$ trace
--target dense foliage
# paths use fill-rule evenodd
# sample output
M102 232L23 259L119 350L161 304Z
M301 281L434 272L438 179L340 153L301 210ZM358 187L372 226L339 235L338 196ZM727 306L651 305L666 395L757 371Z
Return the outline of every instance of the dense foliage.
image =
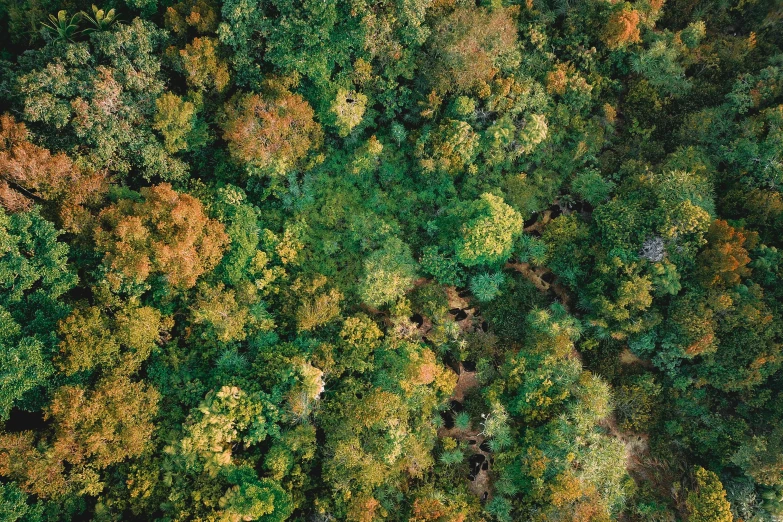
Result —
M0 0L0 521L405 521L411 522L610 521L770 522L783 519L783 182L783 4L776 0L108 0Z

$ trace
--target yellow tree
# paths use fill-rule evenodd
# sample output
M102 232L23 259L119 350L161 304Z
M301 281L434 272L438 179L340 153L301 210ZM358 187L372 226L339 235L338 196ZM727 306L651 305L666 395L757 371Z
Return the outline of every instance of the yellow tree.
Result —
M732 522L734 519L730 508L730 504L726 498L726 492L720 480L716 474L697 465L694 470L694 477L695 481L694 488L689 493L686 500L686 504L688 515L687 522Z

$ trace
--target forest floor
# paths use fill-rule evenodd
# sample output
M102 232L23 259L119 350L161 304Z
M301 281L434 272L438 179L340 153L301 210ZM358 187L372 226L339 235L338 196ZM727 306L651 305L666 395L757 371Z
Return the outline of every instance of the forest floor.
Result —
M599 424L605 428L610 435L622 442L625 447L626 461L626 469L633 479L638 481L647 475L646 463L649 459L649 439L648 435L622 431L617 424L616 414L612 413Z
M464 430L455 426L450 428L443 427L439 429L437 433L439 437L450 437L461 442L466 442L471 452L471 457L482 454L487 464L486 469L482 468L475 474L475 478L469 481L469 490L480 498L487 499L491 497L491 478L490 474L491 462L491 454L480 447L485 441L485 436L474 426ZM468 393L479 385L475 371L468 371L460 364L457 384L451 397L452 401L462 402Z
M618 426L616 416L613 411L601 424L611 436L623 443L626 455L626 470L637 481L644 479L650 472L644 468L650 457L647 434L640 434L622 431ZM542 267L533 268L529 263L506 263L505 268L515 270L532 283L542 293L552 292L570 313L570 308L571 297L566 288L556 282L554 277L549 269ZM622 364L639 364L650 367L650 363L635 356L629 350L625 350L620 355ZM525 229L526 232L541 232L550 219L549 210L543 214L543 218ZM575 347L572 351L572 356L582 362L582 355Z
M484 501L491 498L492 479L490 474L491 468L491 454L480 447L485 441L485 437L480 430L472 426L467 429L461 429L455 426L450 428L441 427L438 431L438 437L451 437L458 441L467 443L471 453L470 458L475 459L478 454L484 457L481 469L473 476L472 469L468 470L474 479L469 481L469 490ZM468 333L475 331L482 318L476 314L476 310L465 297L460 296L455 287L447 287L447 293L449 308L453 311L458 310L464 314L463 318L456 320L462 331ZM468 371L460 361L457 371L458 378L450 400L461 404L470 391L478 387L479 383L476 371Z
M625 468L636 481L643 480L653 471L649 469L650 454L647 435L622 431L618 425L616 415L612 413L600 423L608 434L621 442L625 448ZM473 456L480 454L486 458L487 469L481 469L469 483L470 490L482 499L491 498L492 481L490 473L491 463L490 453L481 449L481 445L485 442L485 438L477 428L461 429L455 426L450 428L443 427L438 430L438 437L451 437L458 441L467 442ZM506 263L505 268L515 270L528 280L542 293L552 293L570 312L571 296L566 288L555 281L555 277L547 267L534 267L528 263ZM455 287L447 287L448 306L452 311L459 310L463 315L457 322L463 332L473 332L479 319L468 298L461 297ZM467 371L460 362L458 373L458 379L451 397L452 401L462 403L469 392L480 385L475 371ZM628 349L621 354L622 364L647 364L647 362L637 358ZM540 232L549 220L548 210L541 220L526 228L526 232ZM433 326L426 317L419 330L424 334ZM582 362L582 355L575 347L572 352L572 356Z

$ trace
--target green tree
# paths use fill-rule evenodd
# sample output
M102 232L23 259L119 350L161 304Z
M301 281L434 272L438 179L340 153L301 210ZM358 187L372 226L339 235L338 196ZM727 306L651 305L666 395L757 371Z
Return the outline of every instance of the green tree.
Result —
M8 215L0 208L0 308L0 359L5 369L0 380L0 419L7 419L10 409L26 392L46 383L53 370L50 361L56 342L56 322L68 313L68 308L60 298L75 285L78 279L67 265L68 245L58 240L59 233L52 224L42 218L37 208L27 212Z
M416 276L418 266L411 254L410 248L400 239L393 237L384 242L380 249L371 252L364 262L364 275L358 289L361 299L370 306L377 307L391 304L412 287Z
M82 15L78 12L69 18L66 10L59 10L56 17L50 13L48 22L41 22L43 28L53 41L67 41L72 42L74 37L78 32L78 23Z
M780 484L783 479L781 475L781 458L780 448L783 443L783 429L776 427L771 432L761 435L755 435L744 442L731 459L734 464L740 466L747 475L753 478L756 483L771 486Z
M229 521L256 520L262 520L272 522L281 522L288 519L291 514L292 510L288 496L277 483L270 479L259 479L253 469L240 467L229 472L227 476L229 482L234 484L220 500L219 504L223 511L221 519Z
M648 432L653 426L654 416L657 412L662 388L650 374L636 376L617 388L614 395L614 405L620 428L626 431Z
M545 116L541 114L534 114L529 117L524 126L519 132L518 137L522 151L529 154L535 147L546 139L548 134L548 125Z
M100 367L104 372L116 374L129 375L137 372L156 346L166 323L158 310L151 307L139 307L127 306L109 315L96 306L75 309L72 314L60 322L59 333L62 340L60 344L60 354L57 361L57 367L67 375L90 370Z
M420 143L421 153L420 164L425 172L437 171L455 175L462 172L472 164L479 150L479 137L469 124L463 121L455 120L446 120L431 133L425 135L426 142Z
M682 43L678 43L672 39L667 40L662 39L652 42L649 48L641 52L638 56L634 57L633 64L634 71L645 77L656 90L666 95L682 95L689 91L692 86L690 81L686 76L684 67L680 62L680 55Z
M470 281L470 288L475 297L481 302L490 301L501 293L500 288L505 280L505 276L500 272L494 273L483 273L473 276Z
M160 52L166 33L149 22L136 17L130 24L116 24L113 30L94 32L89 41L63 46L50 46L35 52L14 72L14 89L19 95L24 120L45 125L52 131L48 138L66 148L83 147L83 161L96 170L106 169L122 177L140 173L144 179L180 180L188 174L186 164L170 155L155 134L152 126L158 97L164 91L164 80L161 74Z
M40 522L43 518L43 506L37 503L29 504L27 495L19 489L15 483L9 483L0 485L0 520L3 522L15 522L19 521Z
M501 263L508 259L512 252L514 240L522 233L523 218L499 197L485 192L478 200L459 206L453 211L454 215L459 217L462 223L459 237L454 242L457 258L464 266L488 265Z
M171 93L164 93L156 101L156 112L154 118L153 128L161 133L164 139L164 146L169 153L174 153L184 150L191 150L203 145L206 139L204 124L197 118L197 109L195 104Z
M605 201L608 199L615 185L613 182L606 180L596 170L589 170L578 174L571 183L572 189L585 201L591 205L596 205Z
M224 386L219 389L209 392L199 406L195 408L184 425L184 437L169 448L183 458L186 466L202 470L214 477L227 467L231 468L234 446L241 441L247 446L263 441L271 433L275 433L278 429L275 424L278 414L278 409L270 403L264 394L249 394L235 386Z

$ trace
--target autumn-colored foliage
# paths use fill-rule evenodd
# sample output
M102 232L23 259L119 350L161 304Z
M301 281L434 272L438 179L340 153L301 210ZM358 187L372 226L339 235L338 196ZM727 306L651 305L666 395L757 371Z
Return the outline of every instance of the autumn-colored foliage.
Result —
M145 384L134 382L123 376L99 382L93 390L88 391L80 387L65 386L55 393L48 415L54 422L53 452L76 466L86 460L99 469L133 456L139 455L144 449L154 428L151 421L156 414L159 392Z
M700 255L701 265L701 272L706 283L713 286L723 286L732 287L740 283L743 277L747 276L750 272L747 266L751 259L746 248L751 241L743 230L734 228L723 220L715 220L711 225L707 235L708 245Z
M472 9L461 7L446 15L437 22L430 37L431 44L428 75L431 79L433 86L441 93L453 91L465 93L473 91L487 85L504 66L511 66L516 59L517 34L515 27L513 9Z
M158 276L164 283L176 288L186 289L194 286L200 275L213 269L220 261L227 239L223 225L207 216L200 201L190 195L177 193L166 183L141 190L141 202L126 198L103 210L98 216L94 236L96 247L104 253L103 262L107 272L106 277L110 286L117 290L126 284L142 284L152 276Z
M79 228L86 218L86 211L83 206L97 200L106 189L106 177L103 173L85 171L75 165L65 153L53 153L32 143L30 134L25 124L16 122L13 116L4 113L0 118L0 205L10 212L17 212L29 209L32 204L43 201L53 203L58 210L58 216L66 228Z
M165 26L178 35L185 35L189 27L193 27L199 34L206 34L216 31L219 21L219 9L217 5L207 0L186 0L167 7L165 15Z
M319 146L322 139L320 126L314 119L313 109L300 95L282 91L279 95L271 97L259 94L236 94L225 107L225 115L222 123L223 137L228 143L230 152L238 161L259 166L286 169L294 168L311 149Z
M28 432L0 435L0 475L20 481L26 491L44 498L57 497L71 490L83 488L94 493L99 492L101 487L97 480L97 471L128 458L140 455L144 450L154 429L152 421L156 413L159 393L148 385L130 380L124 376L100 381L92 391L79 386L65 386L56 391L46 415L53 427L51 439L42 445L34 445L35 434Z
M783 41L780 0L484 0L126 0L93 6L74 0L0 0L0 522L143 521L187 522L611 522L766 522L783 519Z
M603 40L608 47L612 49L616 49L626 45L641 42L639 25L640 21L640 16L638 11L631 9L624 8L614 12L609 18L604 29L603 36Z
M196 37L182 49L178 51L173 48L169 48L168 52L184 75L189 86L195 90L203 91L213 89L219 92L223 90L228 86L230 79L228 63L220 55L217 39L210 37Z

